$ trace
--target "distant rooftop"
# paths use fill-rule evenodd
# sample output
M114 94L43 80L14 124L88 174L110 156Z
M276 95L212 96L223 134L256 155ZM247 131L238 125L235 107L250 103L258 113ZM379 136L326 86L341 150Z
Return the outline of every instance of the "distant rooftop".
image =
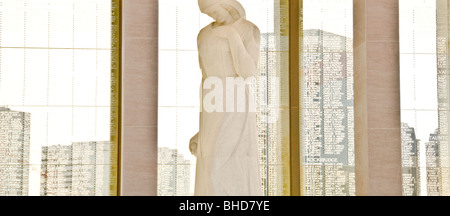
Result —
M0 106L0 111L10 111L10 109L4 106Z

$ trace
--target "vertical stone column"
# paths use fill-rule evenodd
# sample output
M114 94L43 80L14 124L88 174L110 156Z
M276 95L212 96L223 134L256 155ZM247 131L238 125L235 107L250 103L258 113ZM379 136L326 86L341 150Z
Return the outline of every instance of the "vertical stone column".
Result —
M450 40L450 18L449 14L450 4L449 0L436 0L437 26L437 48L438 84L438 97L439 127L437 140L439 152L438 158L439 162L438 166L439 168L439 194L442 196L450 196L450 141L449 137L450 113L450 71L450 52L449 48ZM427 169L433 170L437 168L427 167Z
M122 77L123 112L122 123L122 143L121 190L121 195L127 196L146 195L157 195L157 130L158 76L158 0L123 0L122 3Z
M355 83L354 87L355 95L355 154L356 176L356 195L363 196L394 195L392 196L402 196L401 149L400 91L399 70L399 0L354 0L354 75Z

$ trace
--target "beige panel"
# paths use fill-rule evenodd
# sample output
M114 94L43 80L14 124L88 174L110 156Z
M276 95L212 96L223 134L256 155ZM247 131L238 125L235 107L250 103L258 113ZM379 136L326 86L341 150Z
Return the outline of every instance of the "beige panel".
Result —
M367 95L368 101L367 105L368 113L373 113L368 115L368 128L400 128L400 93L399 60L399 46L398 42L366 42L367 49L366 53L367 57L367 66L366 70L367 78ZM401 140L399 136L398 140Z
M399 73L399 51L398 0L354 0L354 38L355 42L354 47L355 109L355 153L356 175L356 194L362 196L395 195L402 196L401 161L401 139Z
M366 67L366 50L365 43L363 43L354 49L354 90L354 115L355 145L355 180L357 184L356 187L356 195L368 194L369 174L368 140L367 125L367 74L365 73Z
M353 20L354 30L353 28L354 36L355 34L353 43L355 48L358 48L361 44L365 42L366 27L365 22L366 22L365 11L365 1L361 1L355 0L353 2L354 11L353 9L353 16L358 18Z
M158 0L122 0L123 36L122 40L123 54L122 58L123 78L122 82L123 100L123 119L122 156L121 195L125 196L146 195L157 195L157 127L158 55Z
M401 163L401 148L397 147L401 141L395 137L400 137L401 129L368 129L369 163L369 195L398 196L402 196L402 186Z
M398 0L366 0L366 15L365 19L366 21L367 41L398 41L399 35L398 27L399 23L398 15L399 13Z
M122 153L123 162L122 171L122 196L141 196L156 195L157 179L157 159L156 154L157 150L157 146L148 141L153 140L157 135L156 127L125 127L123 131L123 143L124 147Z
M399 45L398 40L395 42L372 42L367 39L366 45L367 49L367 69L372 70L380 71L380 73L384 73L381 71L386 71L386 70L398 72L399 68ZM399 74L395 75L396 80L391 80L398 82L398 75ZM371 73L367 74L371 76Z
M157 126L157 80L158 82L157 70L151 68L157 68L157 63L155 60L158 52L154 50L158 50L157 39L124 39L123 64L124 73L123 78L123 100L125 104L124 109L123 107L124 117L123 122L124 126Z
M129 39L130 38L152 38L157 39L158 35L158 31L154 31L158 28L158 16L154 16L158 14L158 7L157 0L124 0L123 15L123 19L124 37Z

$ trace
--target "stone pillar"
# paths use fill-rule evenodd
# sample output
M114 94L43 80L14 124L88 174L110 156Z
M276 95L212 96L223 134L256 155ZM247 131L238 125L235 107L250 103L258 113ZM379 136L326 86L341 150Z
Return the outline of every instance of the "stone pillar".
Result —
M363 196L376 196L383 195L402 196L401 149L400 91L399 48L399 0L354 0L354 55L355 126L355 154L356 176L356 195Z
M450 105L450 63L450 18L449 14L450 4L449 0L436 0L437 16L437 39L438 83L438 95L439 107L438 105L439 119L438 141L439 149L439 175L440 179L439 186L440 184L439 192L441 196L450 196L450 141L449 137L450 113L449 109ZM436 169L434 168L427 168L428 169Z
M121 170L121 195L126 196L153 195L157 195L157 108L158 96L158 0L122 0L122 102L122 146L121 157L122 161Z

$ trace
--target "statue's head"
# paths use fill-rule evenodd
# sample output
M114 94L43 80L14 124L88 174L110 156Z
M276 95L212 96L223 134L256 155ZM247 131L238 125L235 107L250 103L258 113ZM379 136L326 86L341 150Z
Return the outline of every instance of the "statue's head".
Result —
M241 18L245 18L245 11L241 4L238 1L234 0L198 0L198 2L201 12L207 14L218 22L223 22L230 16L231 16L236 20Z

